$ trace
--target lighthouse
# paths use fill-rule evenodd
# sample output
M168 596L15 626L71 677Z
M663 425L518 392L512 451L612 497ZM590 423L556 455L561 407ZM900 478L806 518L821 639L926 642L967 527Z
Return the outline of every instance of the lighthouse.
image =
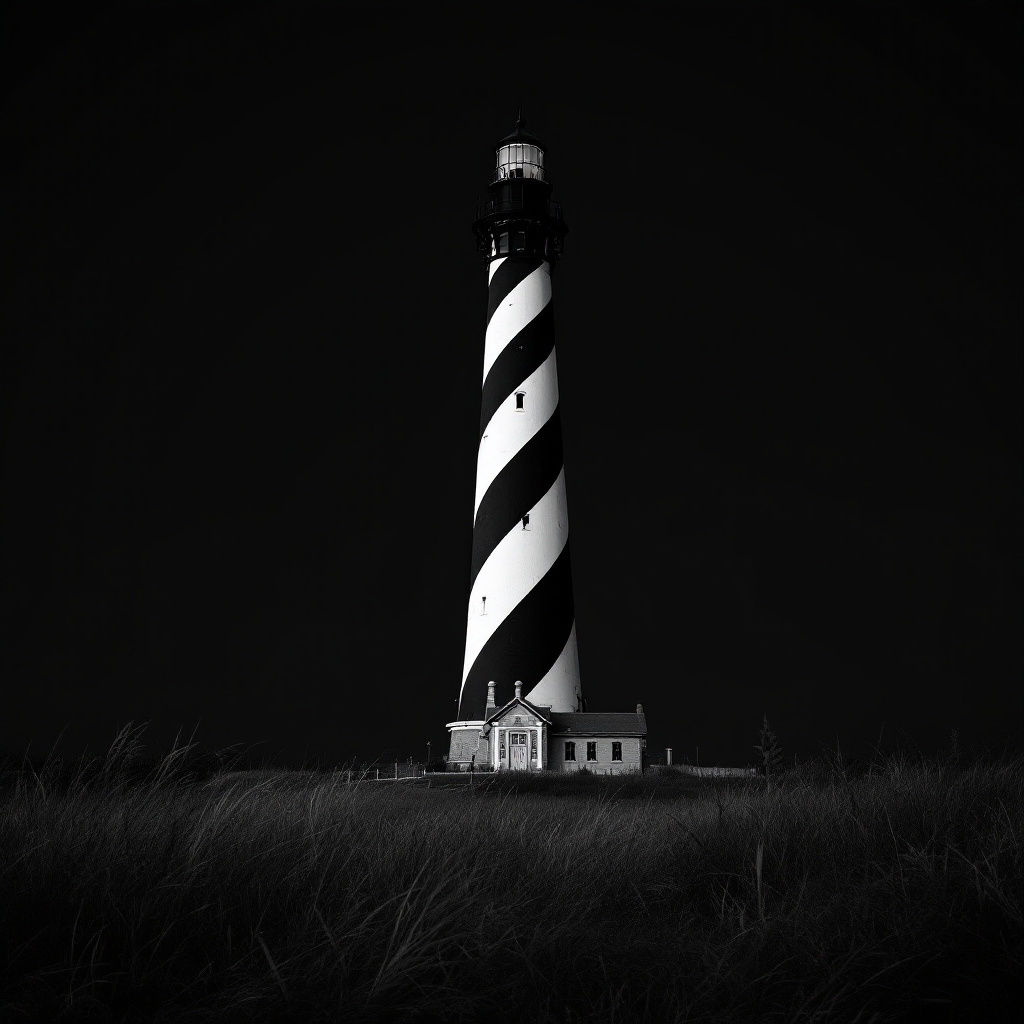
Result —
M493 176L473 227L486 268L488 284L465 653L456 720L447 724L451 737L449 761L498 764L498 750L490 741L488 723L495 711L518 699L539 728L554 713L577 713L583 710L576 636L552 301L552 275L568 230L559 205L552 200L544 144L526 129L520 113L514 130L496 144ZM527 729L523 731L525 751L500 749L506 760L514 754L539 767L544 757Z

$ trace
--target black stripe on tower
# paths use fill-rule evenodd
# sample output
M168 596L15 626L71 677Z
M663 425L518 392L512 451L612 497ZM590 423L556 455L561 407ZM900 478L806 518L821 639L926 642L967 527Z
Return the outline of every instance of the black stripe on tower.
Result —
M487 559L501 541L544 496L556 481L563 466L563 456L559 409L557 405L552 415L544 425L503 468L491 483L480 502L474 526L471 577L471 588Z
M498 306L512 290L544 262L540 259L520 256L506 257L490 278L488 296L487 322L489 323Z
M526 325L510 341L494 361L483 384L481 404L480 431L481 437L498 407L549 357L554 345L553 303L549 301L537 316Z
M569 546L567 542L552 567L493 633L476 658L463 686L459 708L459 718L466 721L478 721L485 718L488 681L495 680L496 706L501 707L514 697L514 681L521 680L525 694L542 679L555 663L568 641L574 621L574 609Z

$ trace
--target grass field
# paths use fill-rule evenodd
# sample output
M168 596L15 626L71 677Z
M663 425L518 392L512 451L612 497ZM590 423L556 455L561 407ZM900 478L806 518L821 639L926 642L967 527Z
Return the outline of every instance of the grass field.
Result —
M806 765L766 785L763 779L716 781L666 775L621 778L493 777L471 787L416 783L346 785L330 773L275 772L191 780L174 754L144 780L124 767L131 751L120 749L99 770L70 779L57 768L7 778L1 804L0 1021L514 1021L518 1022L1020 1020L1022 988L1021 844L1024 765L1014 760L966 765L895 758L855 775L836 762Z

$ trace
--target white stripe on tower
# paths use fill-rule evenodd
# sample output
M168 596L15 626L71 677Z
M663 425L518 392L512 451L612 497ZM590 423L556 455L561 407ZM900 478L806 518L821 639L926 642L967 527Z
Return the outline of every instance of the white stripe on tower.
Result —
M514 412L515 396L510 396L484 428L478 453L474 521L484 495L494 480L515 455L553 415L558 405L556 356L553 349L542 365L525 379L516 390L531 398L528 407L524 397L524 409L511 416L504 405L511 404Z
M555 483L530 513L530 533L538 533L538 538L530 537L525 544L521 525L513 528L499 543L482 567L472 586L469 607L463 680L467 677L482 648L515 608L523 601L561 553L567 540L568 530L558 528L558 519L565 506L564 473L560 473ZM510 573L507 566L515 562L517 571ZM485 615L482 599L487 596Z
M550 265L544 262L514 287L495 309L486 327L483 376L485 380L497 357L507 345L509 340L535 319L542 310L551 300L552 294ZM495 259L489 266L488 283L490 287L498 270L508 261L508 257Z

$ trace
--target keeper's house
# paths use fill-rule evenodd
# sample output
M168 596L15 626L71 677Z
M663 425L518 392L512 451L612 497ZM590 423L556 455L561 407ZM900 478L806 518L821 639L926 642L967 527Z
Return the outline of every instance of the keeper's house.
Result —
M549 707L533 704L521 696L521 688L516 686L517 695L500 709L493 705L493 688L489 688L489 696L484 725L477 735L475 745L462 751L463 757L457 758L460 768L489 766L495 770L542 770L569 771L586 769L602 775L644 770L646 758L646 722L642 706L638 703L635 713L552 712Z

